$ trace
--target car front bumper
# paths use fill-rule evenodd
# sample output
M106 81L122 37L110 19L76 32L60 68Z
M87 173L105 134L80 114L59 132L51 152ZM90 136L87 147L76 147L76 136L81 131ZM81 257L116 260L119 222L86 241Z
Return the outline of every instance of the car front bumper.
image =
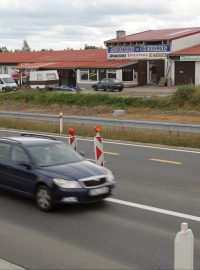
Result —
M97 202L102 200L108 197L113 194L114 185L107 185L105 186L93 188L75 189L68 189L58 188L58 189L54 191L53 196L56 203L88 203Z

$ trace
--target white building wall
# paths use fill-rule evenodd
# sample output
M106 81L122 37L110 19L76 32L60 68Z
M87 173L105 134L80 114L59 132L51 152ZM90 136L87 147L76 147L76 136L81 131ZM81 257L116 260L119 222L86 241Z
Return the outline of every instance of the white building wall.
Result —
M116 70L116 78L122 81L122 70L120 69L121 70Z
M185 37L173 40L171 44L171 52L173 52L187 48L200 44L200 33L196 34Z
M175 85L175 61L171 61L169 73L168 79L169 77L168 82L168 86Z
M200 62L195 62L195 85L200 85Z

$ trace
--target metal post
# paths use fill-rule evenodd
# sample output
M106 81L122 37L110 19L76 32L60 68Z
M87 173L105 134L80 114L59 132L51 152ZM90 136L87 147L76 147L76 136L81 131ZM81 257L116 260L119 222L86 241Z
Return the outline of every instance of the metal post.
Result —
M182 223L181 226L181 231L176 235L174 243L174 269L177 270L193 270L194 250L194 237L191 229L188 229L188 223Z
M63 114L61 111L60 116L60 134L64 133L63 132Z

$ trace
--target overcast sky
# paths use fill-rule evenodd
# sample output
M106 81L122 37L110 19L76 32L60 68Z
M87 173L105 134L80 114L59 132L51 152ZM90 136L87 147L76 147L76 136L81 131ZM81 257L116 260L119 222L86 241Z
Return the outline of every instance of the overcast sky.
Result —
M103 46L103 41L114 38L116 30L126 30L126 34L131 34L152 29L159 29L189 27L200 27L200 0L136 0L56 0L0 0L0 47L5 46L9 49L21 49L23 44L23 40L27 41L32 50L50 49L59 50L65 49L68 47L76 49L84 48L84 44L99 46Z

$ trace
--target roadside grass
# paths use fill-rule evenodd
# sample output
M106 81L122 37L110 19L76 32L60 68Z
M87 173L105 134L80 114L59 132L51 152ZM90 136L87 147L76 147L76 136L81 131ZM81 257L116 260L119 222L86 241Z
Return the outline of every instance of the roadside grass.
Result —
M90 108L92 117L92 111L98 109L102 112L103 111L117 109L126 109L127 111L135 109L148 110L157 110L164 113L172 113L183 112L185 116L185 112L189 111L193 113L199 113L200 109L200 86L187 85L185 86L180 86L176 92L172 95L167 97L156 97L158 96L148 97L116 96L111 93L103 94L89 93L64 93L52 91L22 90L16 92L4 93L0 94L0 104L4 104L7 107L18 105L23 105L32 106L36 110L33 112L37 112L38 108L46 108L51 110L51 106L58 106L58 108L72 108L75 106L80 109L77 114L81 115L85 113L86 109ZM149 143L185 147L200 148L200 138L199 134L193 134L173 132L135 129L129 128L103 127L101 134L106 139L121 140L125 141ZM59 133L59 124L52 122L46 122L18 120L8 118L10 119L0 119L0 127L42 132ZM64 124L64 132L67 136L67 130L71 127L75 128L77 136L95 137L95 132L93 126L77 124L70 125Z
M114 109L119 108L123 109L130 108L145 108L167 110L187 109L200 110L200 86L188 85L180 86L178 89L173 95L165 97L160 97L156 96L148 97L121 96L117 96L112 93L101 94L95 93L74 93L62 92L50 91L26 90L20 90L13 92L4 93L0 95L0 104L11 102L24 102L30 105L48 106L54 104L72 106L74 105L79 106L95 107L100 106L111 107Z
M146 130L128 128L120 127L122 128L112 127L106 127L102 127L101 135L105 139L120 140L125 141L147 143L158 144L172 146L183 147L200 148L200 138L199 134L194 134L174 132ZM45 122L25 120L5 119L0 119L0 128L8 128L17 129L35 132L47 132L52 133L59 134L59 124L52 122ZM94 126L80 124L64 124L64 130L63 135L68 135L68 129L72 127L76 130L76 136L93 137L97 134L95 134Z

